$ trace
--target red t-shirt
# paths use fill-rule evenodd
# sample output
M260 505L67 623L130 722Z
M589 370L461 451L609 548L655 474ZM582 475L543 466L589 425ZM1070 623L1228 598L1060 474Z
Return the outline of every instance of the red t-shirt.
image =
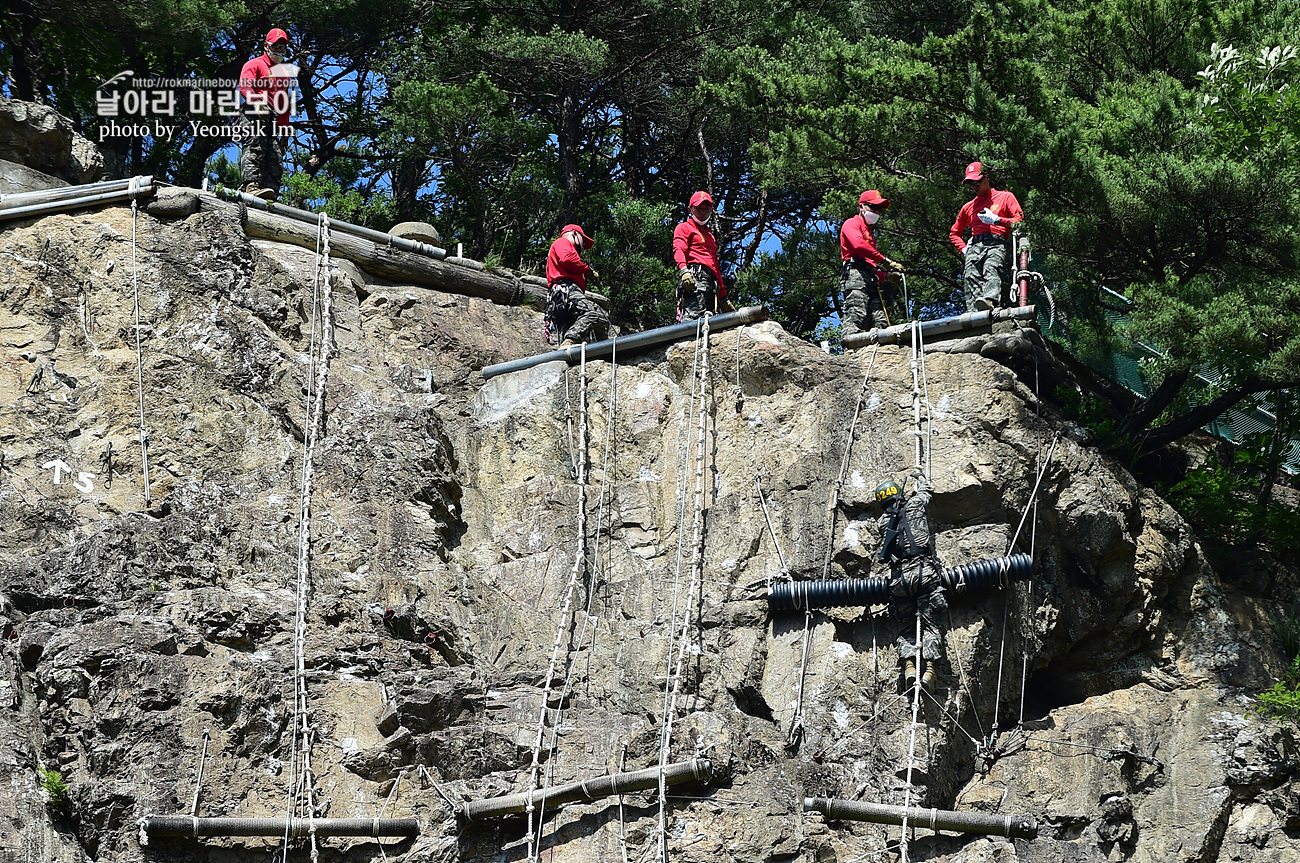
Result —
M291 79L271 76L271 69L277 64L265 53L260 57L250 60L244 64L240 73L239 90L247 104L268 104L268 110L275 110L276 91L288 91ZM279 97L283 110L276 112L276 124L282 126L290 126L288 92L283 96Z
M564 279L573 281L585 292L587 274L591 271L591 267L581 260L578 250L569 238L562 236L553 242L548 253L546 271L548 286L553 285L556 280Z
M1022 220L1024 215L1020 205L1012 192L1002 190L992 189L988 193L977 196L961 208L950 230L950 239L957 251L964 253L967 244L963 237L966 228L970 227L972 235L991 233L996 236L1007 237L1010 232L1010 225ZM982 211L986 206L1002 218L998 224L988 225L979 220L976 214Z
M855 258L865 260L880 270L886 256L878 251L872 227L865 222L861 215L857 215L844 222L840 233L841 259L846 261Z
M673 243L674 260L680 270L693 263L705 266L712 272L717 280L719 299L725 298L726 293L717 252L717 243L713 231L689 217L674 229Z

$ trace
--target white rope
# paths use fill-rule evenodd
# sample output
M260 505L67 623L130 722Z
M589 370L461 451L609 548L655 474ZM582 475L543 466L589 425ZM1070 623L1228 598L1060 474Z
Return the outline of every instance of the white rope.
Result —
M619 835L622 863L629 863L627 851L626 830L624 808L624 796L619 793L618 798L619 822ZM627 742L623 740L620 758L619 773L626 772Z
M919 598L917 604L915 655L917 668L917 676L914 682L913 705L905 786L904 811L901 828L901 863L907 863L908 858L907 849L908 812L910 808L916 737L919 716L920 692L922 685L922 676L921 672L923 657L921 612Z
M1023 619L1025 630L1022 649L1022 669L1020 705L1017 723L1018 728L1023 726L1026 687L1031 635L1033 634L1034 583L1031 566L1026 593L1026 604ZM1036 463L1042 465L1043 433L1039 372L1037 352L1034 352L1035 390L1037 441ZM1033 518L1031 522L1030 556L1032 560L1036 558L1036 529L1038 521L1038 501L1036 496L1033 501Z
M132 177L129 185L132 219L131 249L135 323L135 337L137 360L137 378L139 409L139 432L142 464L144 505L147 510L151 504L151 499L148 456L148 436L145 418L142 369L141 322L139 295L137 252L137 220L138 212L137 197L139 193L139 177Z
M610 457L616 405L616 346L611 353L611 388L607 410L607 424L597 522L597 531L594 543L595 552L591 569L593 577L587 593L587 601L576 647L566 652L566 667L565 680L560 693L550 736L546 774L542 789L549 788L553 783L557 760L559 730L562 725L566 701L571 690L576 670L576 657L581 654L586 644L587 631L592 620L592 612L600 561L600 549L610 466ZM539 849L544 825L545 799L543 799L537 826L537 845ZM583 481L580 488L585 489L585 477L586 447L584 442L583 451ZM583 441L586 433L585 395L583 401ZM585 502L581 504L580 521L585 521ZM585 342L582 347L581 362L585 369ZM585 371L582 373L585 393ZM592 627L593 642L596 628ZM585 531L580 531L580 536L585 537Z
M780 577L783 582L790 579L790 571L779 541L774 529L770 515L763 493L760 476L756 475L755 480L760 503L770 535L773 541L780 563ZM770 592L772 578L767 577L767 586Z
M678 476L677 493L679 504L679 516L677 528L678 544L676 556L672 607L669 626L669 639L664 678L663 718L661 722L660 761L662 778L662 765L666 764L668 741L664 734L667 725L677 627L677 617L684 546L686 499L688 480L687 468L690 456L689 449L691 431L695 423L696 393L697 385L701 383L699 373L701 346L700 334L703 321L697 319L689 408L685 415L686 421L679 436ZM664 814L667 799L666 786L661 777L659 789L659 851L662 859L666 842Z
M700 355L698 428L696 456L691 574L677 648L675 669L672 673L672 691L663 719L659 764L659 855L662 863L667 862L667 841L665 817L667 795L665 773L684 661L687 652L693 602L701 572L703 548L703 519L705 447L708 412L709 354L709 316L706 312L701 319L699 342ZM676 618L676 595L673 612Z
M307 614L310 590L310 562L311 558L310 509L314 478L314 452L323 415L329 363L333 348L331 319L332 287L329 276L330 238L328 215L321 214L318 230L318 244L313 286L304 435L304 452L301 479L296 590L294 711L289 776L290 787L283 844L283 859L287 861L289 819L293 816L295 788L303 789L307 799L307 817L315 817L310 761L311 733L306 692L305 650ZM311 837L313 862L318 858L314 828ZM302 774L298 773L298 742L301 733ZM321 329L319 362L316 353L318 316Z
M828 496L827 509L827 537L821 579L828 578L834 544L835 522L839 496L848 467L862 405L868 388L879 347L878 343L874 348L858 394L853 415L847 434L846 441L839 471ZM804 730L804 693L811 627L811 608L805 610L800 669L796 686L796 706L786 744L787 748L796 748L801 742Z
M828 538L823 563L821 579L828 578L833 546L835 521L839 495L846 474L855 437L855 432L861 409L870 381L879 348L878 344L873 347L873 351L859 392L847 436L839 472L828 497L827 509L828 513Z
M527 806L528 820L528 838L527 861L536 860L536 848L535 817L534 793L538 788L538 776L541 746L544 739L549 697L554 679L564 632L568 621L577 584L586 562L585 534L586 528L586 507L585 492L587 453L586 378L586 343L583 342L580 353L579 419L577 459L577 537L574 564L565 590L549 665L544 684L530 771Z

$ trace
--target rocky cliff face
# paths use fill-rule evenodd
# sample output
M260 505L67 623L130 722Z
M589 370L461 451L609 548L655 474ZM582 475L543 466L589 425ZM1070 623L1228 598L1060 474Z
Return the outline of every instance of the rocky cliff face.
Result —
M0 234L0 860L234 860L270 855L275 839L136 841L142 815L189 813L204 729L211 733L200 815L283 815L293 751L295 577L313 299L313 254L246 238L230 214L204 211L172 222L139 215L133 266L131 210L111 208L12 224ZM312 563L303 654L318 814L418 816L421 837L385 845L391 860L522 860L528 848L524 818L457 829L452 803L525 789L557 626L561 645L541 761L551 783L657 763L671 628L685 617L692 539L694 344L587 365L587 560L567 615L561 615L577 548L581 371L554 364L483 383L480 367L540 350L538 312L371 280L337 259L332 269L336 353L329 370L311 513ZM1035 554L1035 580L952 606L938 688L920 709L912 797L926 806L1030 815L1043 822L1037 841L916 832L907 845L910 860L1285 861L1300 856L1296 738L1250 714L1250 697L1278 668L1260 603L1220 580L1175 512L1088 445L1005 367L974 352L927 355L937 552L947 565L1005 554L1043 464L1042 488L1017 545ZM786 567L798 577L820 575L829 537L826 506L866 371L871 371L833 523L832 575L869 573L876 549L871 490L912 463L910 352L890 347L833 358L767 324L716 334L710 341L701 579L695 593L670 760L707 756L718 770L714 785L673 788L665 823L670 860L867 861L898 853L899 830L800 813L804 795L903 803L912 711L899 692L894 625L882 607L821 612L804 617L769 617L763 591ZM651 793L547 812L538 847L549 860L651 860L660 834ZM138 277L152 506L143 505L133 298ZM374 840L323 840L324 859L379 859ZM805 653L803 745L787 749ZM38 768L59 771L69 788L61 805L39 786ZM762 483L780 550L765 524L757 492Z

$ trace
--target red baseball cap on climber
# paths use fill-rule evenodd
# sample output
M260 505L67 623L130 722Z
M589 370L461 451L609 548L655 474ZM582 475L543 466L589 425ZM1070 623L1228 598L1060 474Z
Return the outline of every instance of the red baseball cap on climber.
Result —
M279 42L288 42L289 38L287 34L283 29L277 28L273 28L266 35L265 41L270 44L275 44Z
M981 162L977 161L967 165L965 173L964 181L979 181L984 177L985 171Z
M594 240L585 233L581 226L574 224L568 224L562 229L561 234L566 234L572 231L576 231L583 237L583 249L590 249L594 244Z
M870 189L862 193L859 199L859 204L864 205L879 206L887 209L889 206L889 201L885 198L875 189Z
M690 203L690 207L697 207L707 202L711 206L715 203L709 193L705 191L698 191L691 196Z

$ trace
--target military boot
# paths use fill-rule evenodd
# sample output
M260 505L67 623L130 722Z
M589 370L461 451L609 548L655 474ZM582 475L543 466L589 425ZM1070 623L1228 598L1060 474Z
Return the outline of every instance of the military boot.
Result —
M905 684L907 689L912 689L915 685L917 677L917 668L914 660L910 658L905 661L904 676Z
M922 677L922 685L927 692L933 692L937 674L934 664L930 663L926 665L924 673Z

